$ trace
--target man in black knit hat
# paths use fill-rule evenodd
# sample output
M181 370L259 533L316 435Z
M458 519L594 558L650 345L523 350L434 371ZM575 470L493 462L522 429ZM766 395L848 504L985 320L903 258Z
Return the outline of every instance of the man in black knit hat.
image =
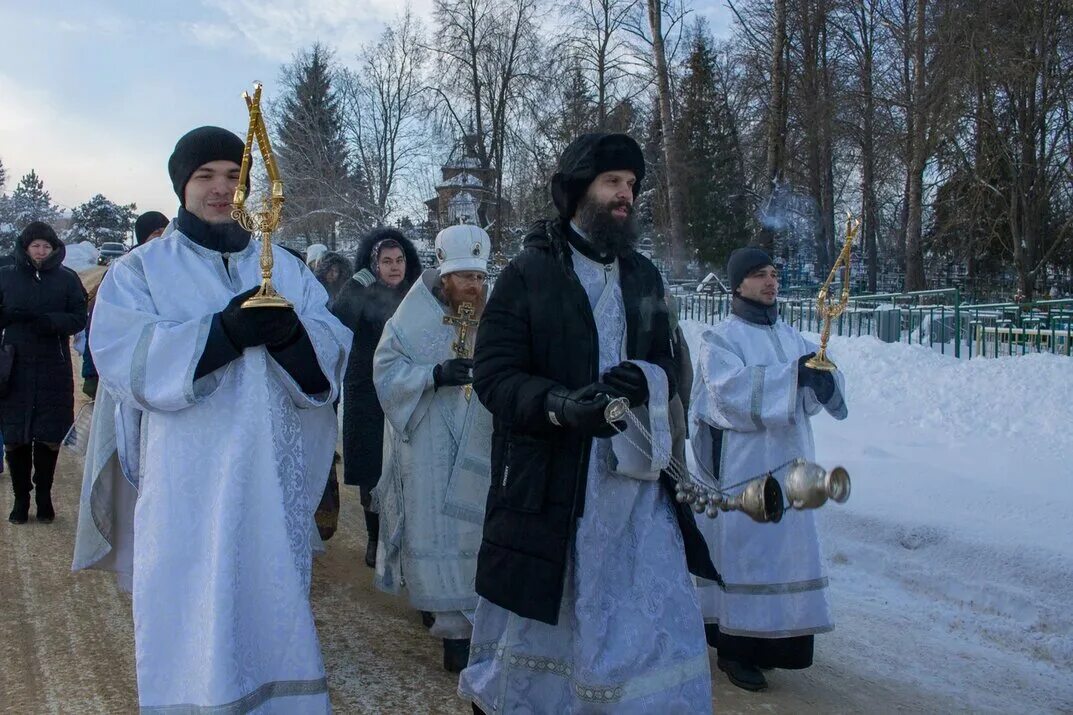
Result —
M538 224L526 238L524 250L501 273L477 331L473 388L493 416L492 477L475 582L478 595L469 666L461 675L460 692L483 712L708 712L711 707L711 682L700 614L689 570L717 579L691 512L674 498L673 485L653 459L649 469L626 469L618 459L617 425L607 423L603 412L612 398L626 397L633 408L646 407L651 432L670 450L669 395L675 391L678 378L662 278L651 262L636 251L633 206L646 170L637 142L623 134L584 134L565 150L550 187L559 216Z
M815 460L810 418L824 409L837 420L847 417L841 373L816 370L806 364L817 348L777 315L778 275L770 257L758 247L738 248L728 259L728 275L733 294L731 316L704 333L697 360L698 369L691 400L691 443L697 460L726 484L735 484L775 469L775 478L784 476L777 468L795 458ZM725 586L701 580L698 588L709 644L718 651L717 663L733 684L748 690L762 690L767 684L763 668L806 669L812 663L814 635L833 628L826 597L827 580L821 559L813 512L787 509L779 525L759 524L740 512L730 512L713 519L697 517L711 550L712 561L722 574Z
M168 218L162 213L155 211L149 211L142 214L136 219L134 227L136 242L139 246L144 244L148 241L161 236L166 228L169 222Z
M327 309L327 294L305 265L281 248L273 246L273 285L294 307L243 308L261 284L260 245L230 217L245 143L234 134L217 127L200 127L180 138L167 166L180 203L173 230L127 254L109 270L98 292L90 341L101 382L124 406L141 411L141 439L122 441L142 446L129 476L139 489L133 527L133 595L139 701L147 710L238 710L261 706L274 712L326 712L330 709L323 665L308 596L314 532L313 518L334 454L337 424L333 409L353 336Z

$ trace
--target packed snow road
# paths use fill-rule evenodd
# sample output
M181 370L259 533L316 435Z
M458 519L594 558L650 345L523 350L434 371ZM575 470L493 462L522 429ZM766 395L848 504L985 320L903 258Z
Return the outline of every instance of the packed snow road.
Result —
M72 458L64 454L57 480L57 521L48 527L31 522L22 528L0 522L0 610L4 630L0 642L0 712L26 714L46 713L107 714L137 712L130 599L117 591L111 575L95 572L69 573L79 478ZM400 600L375 591L371 572L362 562L365 534L356 492L345 487L341 530L328 543L328 552L315 562L312 598L336 714L454 713L468 715L471 709L455 695L456 679L442 671L440 643L427 635L416 615ZM872 671L838 655L829 638L818 642L817 666L808 671L770 673L771 690L757 695L733 688L716 670L714 710L721 713L877 712L885 710L952 710L959 702L948 697L935 700L925 691L905 690L880 667Z

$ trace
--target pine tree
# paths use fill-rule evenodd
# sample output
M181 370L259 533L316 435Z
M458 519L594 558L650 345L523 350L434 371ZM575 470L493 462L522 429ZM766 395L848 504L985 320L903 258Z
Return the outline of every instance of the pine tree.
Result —
M49 193L35 171L31 171L22 177L12 193L0 203L0 250L10 250L19 233L32 221L54 222L60 215L60 209L53 204Z
M747 206L744 173L733 120L724 97L718 92L716 63L707 31L702 25L694 29L690 53L685 62L685 73L680 86L680 110L677 131L685 175L682 182L686 196L686 239L695 257L703 263L722 267L732 250L747 243L749 239Z
M359 171L350 160L343 131L342 109L339 97L332 87L331 54L322 46L318 44L299 56L285 72L287 92L282 104L283 110L277 125L278 138L274 146L288 199L284 215L286 233L292 236L304 236L307 244L318 242L336 249L336 223L346 224L349 233L367 226L366 193Z
M115 242L124 243L129 236L135 219L136 204L119 205L109 200L101 194L97 194L88 201L72 210L72 227L65 237L66 242L73 242L83 240L89 241L98 246L105 242Z
M3 164L2 158L0 158L0 197L4 196L3 195L3 190L6 183L7 175L7 171Z

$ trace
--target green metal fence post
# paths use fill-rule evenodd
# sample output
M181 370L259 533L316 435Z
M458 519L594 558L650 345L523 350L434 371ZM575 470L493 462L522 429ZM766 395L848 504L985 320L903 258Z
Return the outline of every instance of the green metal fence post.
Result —
M960 289L955 287L954 300L955 337L955 357L960 359L961 349L961 338Z

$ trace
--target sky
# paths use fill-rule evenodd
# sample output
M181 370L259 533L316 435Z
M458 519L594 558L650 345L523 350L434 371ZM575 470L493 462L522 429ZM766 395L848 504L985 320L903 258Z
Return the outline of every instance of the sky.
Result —
M265 97L270 100L282 66L317 40L334 49L343 62L356 55L362 44L375 38L387 22L405 9L403 0L43 0L0 0L0 155L8 177L4 190L10 192L23 174L34 168L58 205L67 210L100 193L120 204L136 203L139 211L156 210L172 216L178 205L165 167L176 140L189 129L206 124L224 126L244 137L248 117L240 94L258 80L265 83ZM719 0L693 0L698 13L708 18L715 35L726 35L728 12ZM432 0L410 0L414 13L431 24Z

